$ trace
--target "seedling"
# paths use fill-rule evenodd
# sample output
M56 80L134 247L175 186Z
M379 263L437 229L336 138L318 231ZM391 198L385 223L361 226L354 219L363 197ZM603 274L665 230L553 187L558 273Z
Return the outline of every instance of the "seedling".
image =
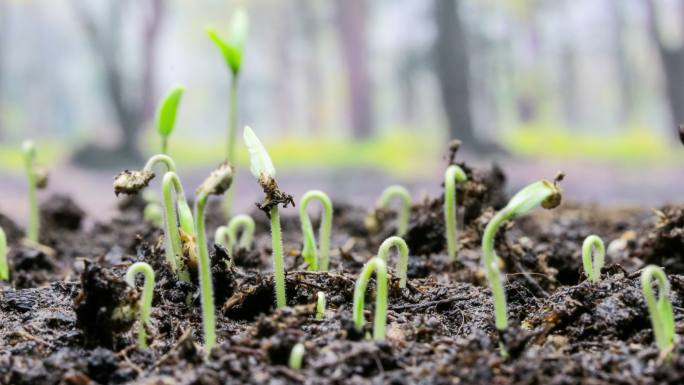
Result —
M38 242L39 226L39 211L37 194L37 190L44 188L47 184L47 171L43 168L35 165L36 151L34 143L29 140L23 141L22 149L24 154L25 168L28 184L29 212L28 225L26 235L27 239L34 242Z
M138 329L138 345L140 349L147 349L147 341L146 326L148 326L150 321L153 295L153 291L155 283L155 274L151 266L144 262L136 262L128 268L125 279L127 283L130 287L135 288L135 277L138 273L142 273L144 276L144 280L143 291L139 306L140 308L140 319Z
M182 85L176 85L166 95L159 105L156 116L156 124L161 140L161 152L166 155L168 151L168 139L174 129L178 107L185 89Z
M239 249L249 249L252 243L255 229L255 221L248 215L243 214L232 217L227 226L219 226L215 233L215 242L225 247L232 259L233 254ZM238 241L238 230L241 226L242 232Z
M604 242L596 235L590 235L584 240L582 248L582 258L584 270L590 282L597 283L600 281L601 271L604 265L605 257L605 249ZM592 263L592 253L595 255Z
M302 343L298 343L292 348L289 360L289 367L293 370L300 370L302 365L304 353L305 353L305 348Z
M317 296L316 313L315 318L318 320L322 320L324 317L326 309L327 302L326 300L325 293L321 291L317 291Z
M640 279L643 293L650 315L653 331L657 345L661 353L669 352L672 348L675 336L675 325L672 305L669 298L670 284L664 271L658 266L650 265L643 269ZM658 299L655 298L652 288L652 279L655 278L658 286Z
M232 74L230 89L229 116L226 160L232 165L237 164L236 154L237 138L237 100L238 80L242 65L242 60L247 37L249 20L246 11L242 8L238 8L233 15L230 24L230 32L227 40L222 39L213 27L206 27L206 31L209 37L219 49L223 57L228 68ZM232 208L233 192L229 191L224 202L226 214L229 215Z
M364 310L365 294L370 278L374 271L376 272L376 296L373 335L373 339L378 340L384 340L386 324L387 312L388 287L387 269L385 261L379 257L375 257L366 263L359 277L356 281L353 298L353 320L357 330L362 331L364 324Z
M266 196L265 201L256 204L259 209L265 212L270 219L271 223L272 244L273 256L273 266L275 282L276 305L278 309L287 306L285 287L285 276L283 262L283 248L279 213L278 209L278 205L282 204L284 208L289 204L294 205L293 196L282 192L278 187L275 177L276 172L271 159L265 148L252 129L246 126L243 133L243 138L250 155L250 171L256 177Z
M457 239L457 229L456 194L456 183L462 183L466 181L467 177L465 173L458 165L452 164L445 170L444 185L444 212L446 235L448 255L454 260L456 259L458 250Z
M398 216L397 235L403 237L408 230L411 206L411 197L409 192L405 187L398 185L392 185L385 189L379 198L376 205L377 209L386 209L389 205L392 199L399 198L401 202L401 207ZM373 214L375 216L375 210Z
M199 187L196 192L195 213L195 222L199 255L199 278L201 293L201 299L202 315L205 349L205 353L208 357L216 341L215 328L214 300L212 277L210 267L210 263L205 231L205 208L209 195L220 195L230 188L233 176L232 166L224 162L218 169L214 170L204 182Z
M7 259L7 242L6 235L3 229L0 226L0 281L9 281L9 267Z
M400 278L400 288L406 288L409 250L407 244L401 237L393 236L394 237L387 238L381 245L378 251L377 257L381 258L386 263L388 263L389 256L389 252L392 247L396 247L399 253L399 258L397 266L397 271Z
M317 190L312 190L303 195L300 201L299 214L303 237L303 248L301 254L304 259L309 265L309 270L314 271L318 270L323 271L327 271L329 267L329 258L333 211L332 203L329 197L324 192ZM319 235L319 249L317 253L316 249L316 242L312 225L307 212L307 208L309 204L314 198L321 202L323 209L322 219L320 224Z
M497 213L488 224L485 229L482 241L483 262L489 284L494 298L495 318L495 325L498 330L502 331L506 329L508 325L506 297L504 292L502 279L494 249L494 240L499 227L506 221L521 215L540 205L544 208L551 209L559 205L561 200L561 193L558 183L564 177L560 173L553 183L544 180L533 183L527 186L514 195L505 207Z

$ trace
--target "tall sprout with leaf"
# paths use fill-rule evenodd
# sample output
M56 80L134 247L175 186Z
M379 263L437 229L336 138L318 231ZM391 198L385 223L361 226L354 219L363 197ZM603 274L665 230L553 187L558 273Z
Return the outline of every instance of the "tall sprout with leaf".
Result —
M560 204L561 198L561 193L558 183L564 176L560 174L553 183L545 180L539 181L528 185L513 196L506 206L495 215L486 226L482 240L483 263L494 299L495 317L495 325L498 330L503 331L508 327L507 306L503 285L503 281L499 268L498 259L494 250L495 235L502 224L508 220L524 214L538 206L548 209L554 208Z
M205 344L205 354L208 355L215 344L216 339L215 330L215 318L213 286L210 262L205 230L205 210L209 195L220 195L226 192L230 188L233 178L233 169L228 163L224 163L211 173L207 179L200 185L196 191L195 214L195 222L199 255L199 278L201 294L201 300L203 327Z
M376 209L372 215L377 215L377 209L386 209L393 199L398 198L401 204L399 211L397 222L397 235L403 237L407 232L409 223L411 207L411 197L409 192L405 187L398 185L393 185L388 187L383 191L376 204Z
M278 205L286 207L290 204L294 205L294 201L292 196L281 191L279 188L275 179L276 172L271 159L264 146L250 127L245 127L243 134L243 138L250 155L250 171L256 177L266 196L263 202L257 203L257 207L264 212L270 219L271 227L273 258L273 266L275 281L275 291L277 308L282 308L287 306L282 238L279 211Z
M670 288L670 284L664 271L658 266L650 265L643 269L640 277L643 294L646 301L651 320L654 336L658 347L662 353L669 352L672 348L676 334L674 316L671 302L669 298ZM658 288L658 298L655 297L652 287L652 281L655 277Z
M25 169L28 185L29 214L27 231L26 232L26 238L33 242L38 242L40 222L39 217L39 207L38 203L37 190L44 188L47 184L47 171L42 167L37 165L35 161L36 155L36 149L33 141L27 140L23 142L22 149L24 157Z
M229 27L229 34L227 39L221 38L215 28L210 26L206 27L206 31L209 37L221 52L227 67L232 74L230 86L229 112L226 158L230 165L236 165L237 131L237 95L239 75L241 71L245 44L247 39L249 22L247 13L243 8L239 8L233 13ZM231 189L226 195L225 206L225 212L229 215L232 208L233 193Z
M456 259L458 250L457 225L456 194L456 184L465 182L468 179L465 173L458 165L452 164L445 170L444 185L444 216L448 255L454 260Z
M7 239L4 231L0 226L0 281L9 281L9 267L7 257L8 250L7 245Z
M135 288L135 276L140 273L144 275L144 280L142 296L139 304L140 312L140 320L138 328L138 347L142 349L147 349L147 335L146 328L149 324L151 316L151 312L153 293L155 282L155 275L151 266L144 262L136 262L128 268L125 279L127 283L130 287Z
M159 105L156 115L156 126L161 139L161 151L164 155L168 153L168 139L174 128L179 104L184 93L185 89L182 85L175 85L166 95Z
M303 237L303 248L301 254L309 266L309 270L314 271L328 271L329 265L330 244L333 214L333 209L332 202L327 194L319 190L313 190L304 194L300 200L299 215ZM316 242L313 227L308 215L307 210L308 206L312 200L317 200L321 202L323 209L319 232L319 248L317 252L316 248Z

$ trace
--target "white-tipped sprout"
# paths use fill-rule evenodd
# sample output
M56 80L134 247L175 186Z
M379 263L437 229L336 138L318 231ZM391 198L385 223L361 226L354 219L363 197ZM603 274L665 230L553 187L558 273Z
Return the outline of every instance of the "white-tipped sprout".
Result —
M249 153L250 159L250 171L257 179L266 178L271 179L276 177L276 171L272 161L266 149L253 131L249 126L245 126L243 134L243 139Z
M315 317L317 320L321 320L324 318L327 304L325 293L321 291L317 291L317 296L316 313Z
M289 367L294 370L300 370L302 365L305 349L304 345L302 343L298 343L292 348L289 360Z

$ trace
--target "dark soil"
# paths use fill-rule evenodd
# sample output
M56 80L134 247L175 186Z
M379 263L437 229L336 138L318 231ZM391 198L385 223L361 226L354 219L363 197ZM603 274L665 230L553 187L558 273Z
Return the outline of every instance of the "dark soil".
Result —
M397 276L391 275L387 339L381 342L368 340L352 324L351 309L354 284L362 265L376 253L381 241L396 231L394 212L379 212L376 225L368 226L369 209L335 202L330 272L308 272L300 254L301 234L295 208L281 210L286 259L288 308L275 310L269 224L265 214L255 207L256 238L252 249L234 252L232 265L225 264L229 254L220 246L210 247L216 302L218 344L204 360L197 272L190 283L178 281L165 262L163 231L142 220L142 203L136 199L121 198L120 215L105 223L92 222L68 197L52 197L43 205L40 245L22 241L22 230L1 214L0 223L7 233L10 245L11 283L0 283L0 384L227 384L238 383L299 384L678 384L684 382L684 346L678 343L669 357L661 357L654 343L650 321L639 283L639 270L649 262L665 267L672 285L671 297L679 333L684 324L684 206L668 206L656 211L648 209L614 209L566 203L554 210L538 210L501 228L495 247L507 276L506 289L512 326L502 335L495 330L492 301L480 264L480 240L487 222L506 202L504 174L498 168L478 171L462 165L470 180L458 187L460 257L454 262L447 257L441 196L426 199L413 205L407 241L410 248L409 283L401 290ZM129 288L123 280L127 266L136 261L147 261L157 273L147 351L136 348L139 290ZM594 232L604 238L608 253L600 284L590 284L582 274L580 250L583 239ZM208 206L207 232L210 239L216 227L224 222L217 199ZM307 348L301 371L287 367L290 350L299 341ZM328 307L323 320L314 319L316 292L325 291ZM371 321L375 285L371 283L367 303L367 319ZM499 345L507 346L509 358L499 355ZM396 259L390 258L391 273Z

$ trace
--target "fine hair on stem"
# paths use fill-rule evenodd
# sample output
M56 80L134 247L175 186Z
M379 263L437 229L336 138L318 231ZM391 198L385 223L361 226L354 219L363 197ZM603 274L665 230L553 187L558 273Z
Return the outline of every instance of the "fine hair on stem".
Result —
M402 237L407 233L408 229L412 200L409 192L405 187L398 185L393 185L386 188L379 197L376 206L380 209L386 209L389 205L392 199L399 198L401 203L401 206L399 210L397 223L397 235Z
M448 255L454 260L457 258L458 247L457 228L456 192L456 184L465 182L467 179L465 172L457 165L453 164L446 168L444 179L444 216Z
M604 243L601 238L596 235L589 235L584 241L582 247L582 260L585 273L589 281L593 283L597 283L600 281L601 273L601 269L603 268L605 261L605 248ZM593 253L593 259L591 258Z
M309 270L314 271L328 271L329 267L330 241L331 237L333 214L333 207L332 202L326 193L319 190L312 190L304 194L299 203L299 215L303 237L303 243L302 256L309 266ZM319 247L317 252L313 227L307 211L308 206L312 200L318 200L322 205L323 211L319 231Z
M167 255L167 260L182 281L189 281L189 274L184 259L184 253L180 235L181 230L189 235L195 235L194 223L194 219L178 175L174 172L169 171L165 173L162 181L162 189L164 212L165 228L171 253ZM173 194L175 191L176 203L174 204Z
M155 281L155 274L151 266L144 262L136 262L129 267L127 271L125 280L130 287L135 288L135 277L138 273L142 273L144 277L144 282L142 295L139 306L140 308L140 317L138 329L138 347L142 349L147 349L147 339L146 326L149 325L151 315L151 311Z
M365 295L369 281L374 271L376 274L376 290L375 311L373 329L373 339L378 340L384 340L387 316L388 288L387 267L385 261L378 257L374 257L368 262L364 266L355 285L353 299L353 318L354 324L357 330L362 330L365 322L364 317L364 313Z

